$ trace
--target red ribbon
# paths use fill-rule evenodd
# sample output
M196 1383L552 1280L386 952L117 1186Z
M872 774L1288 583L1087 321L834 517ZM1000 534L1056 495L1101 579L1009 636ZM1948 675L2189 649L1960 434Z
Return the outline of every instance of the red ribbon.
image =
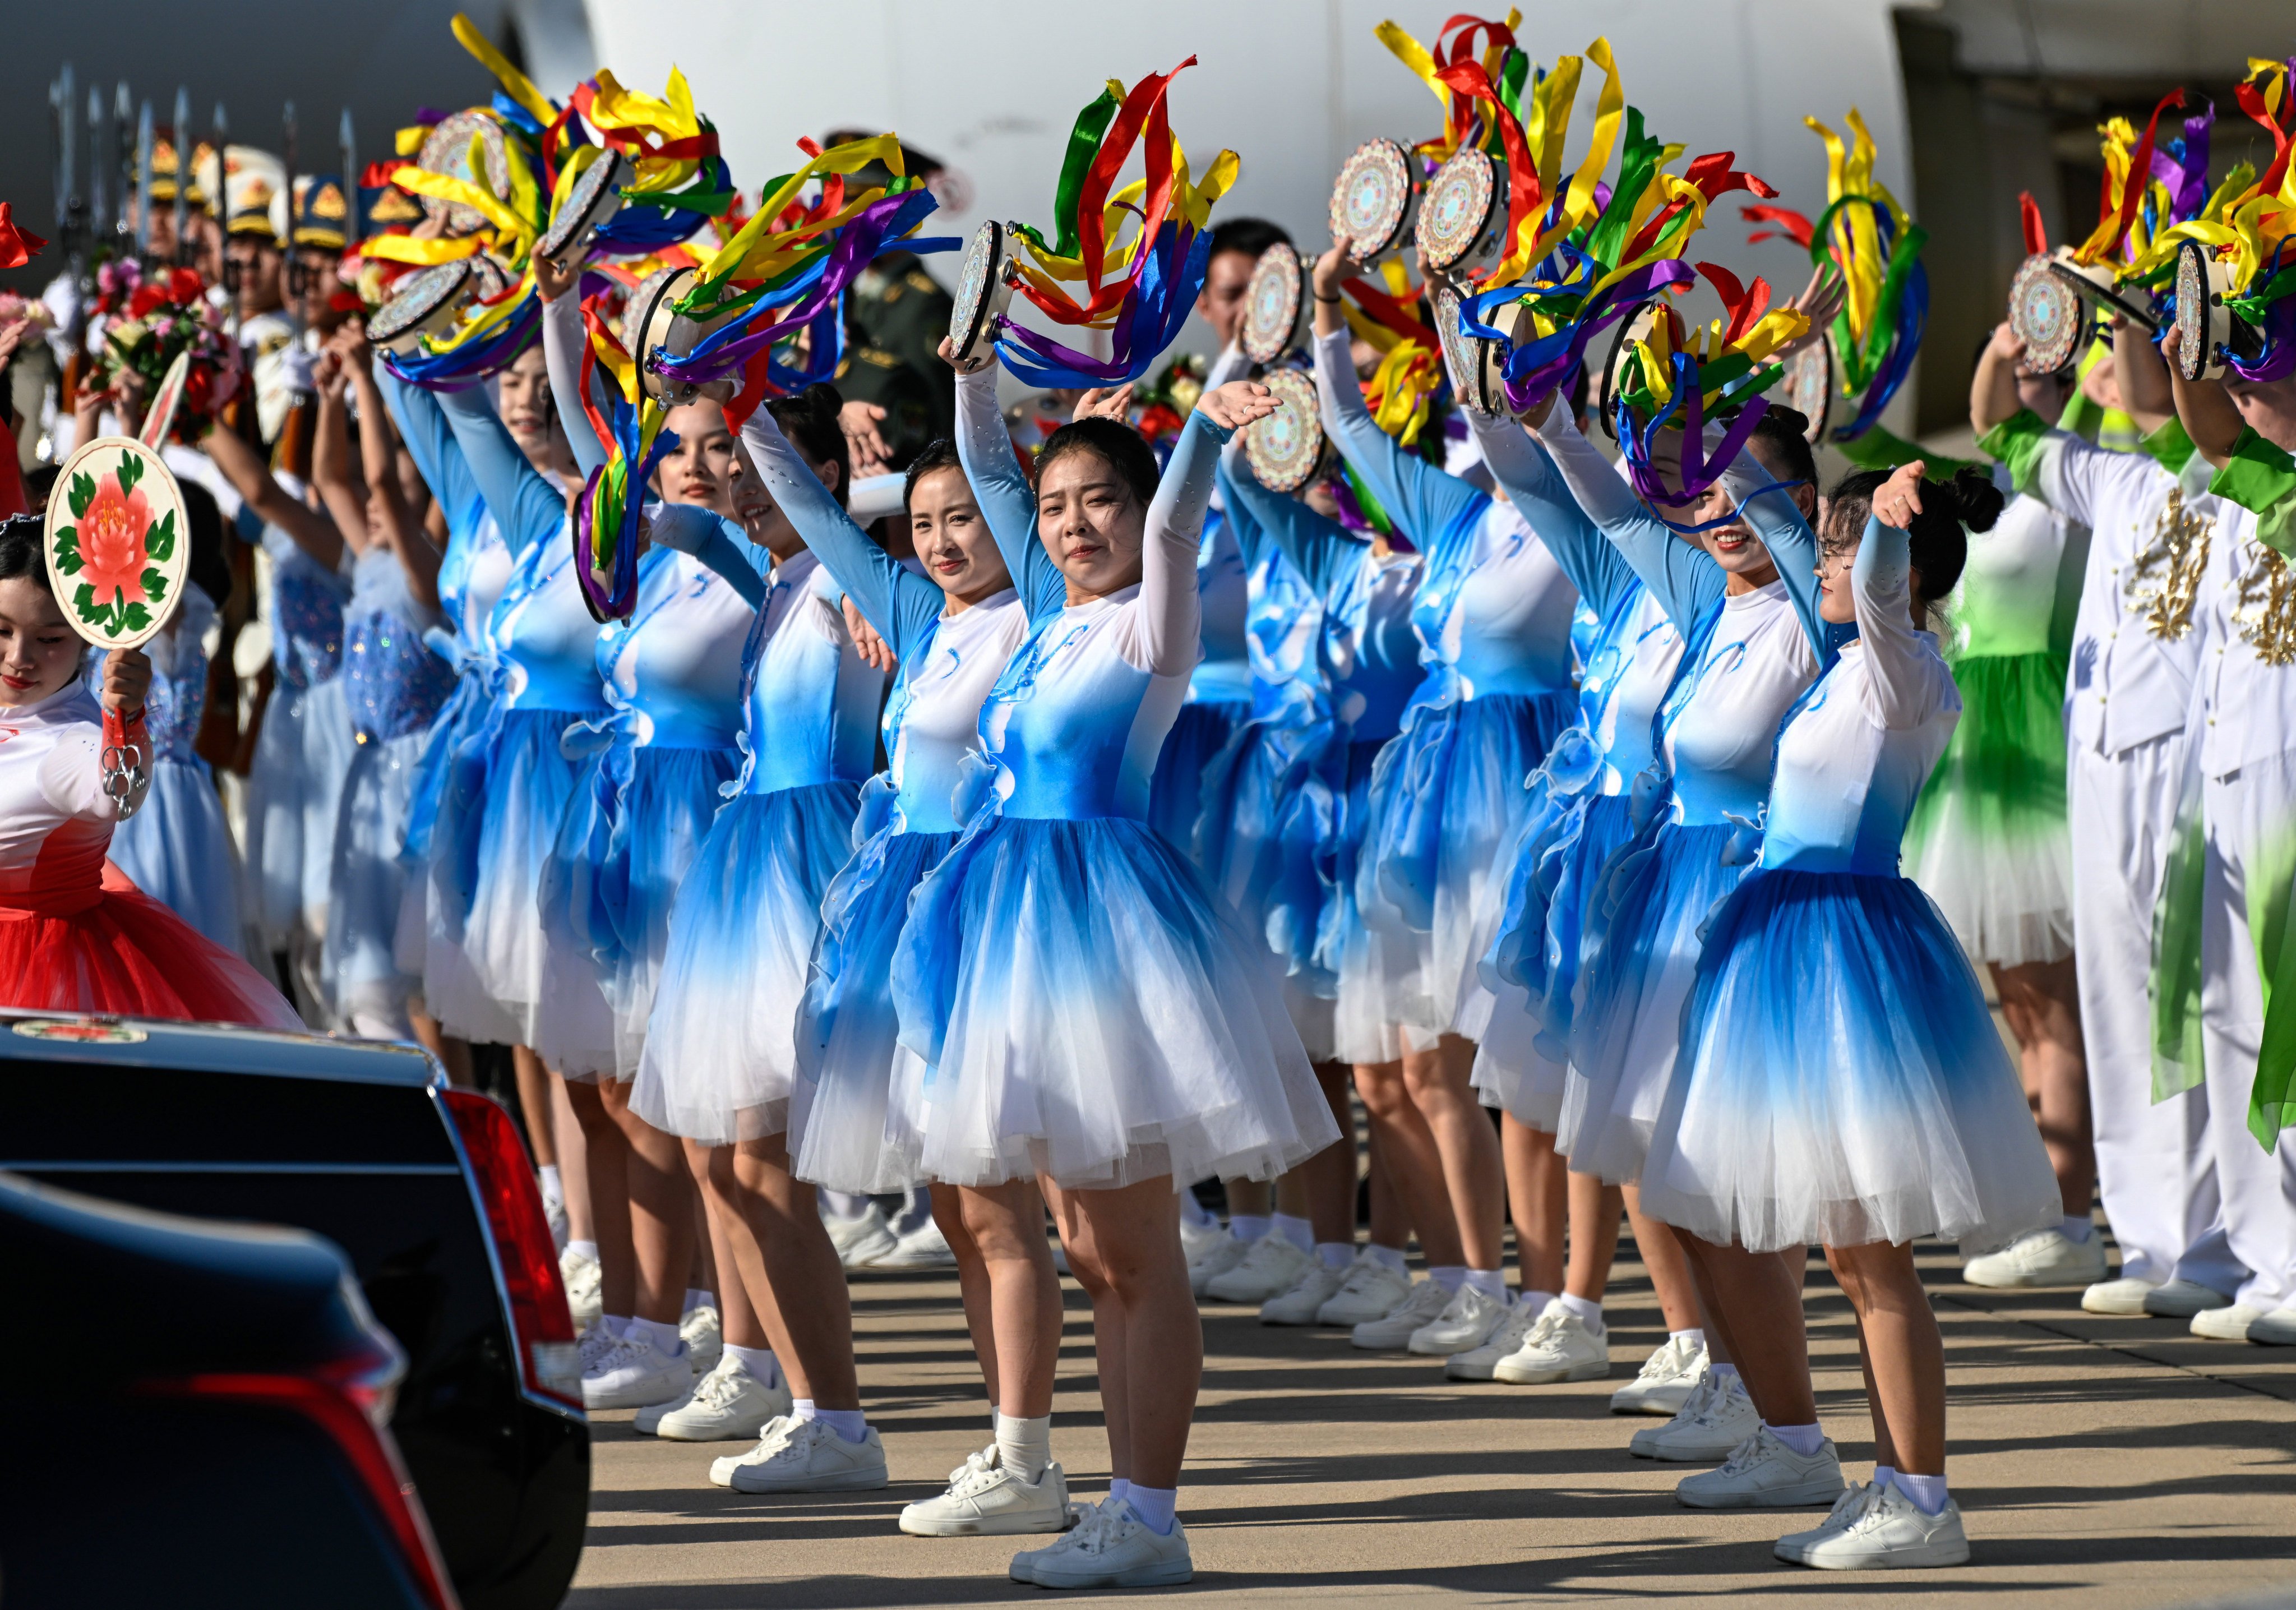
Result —
M2289 134L2274 119L2265 103L2261 93L2251 81L2238 85L2235 94L2238 103L2247 114L2268 131L2275 143L2276 157L2258 185L2255 193L2268 195L2277 193L2289 163L2292 144Z
M2030 192L2020 192L2021 222L2025 249L2028 255L2043 255L2048 251L2046 227L2038 204Z
M1767 281L1757 275L1751 288L1745 287L1729 270L1713 263L1701 262L1695 265L1696 271L1715 286L1731 318L1724 335L1725 345L1736 343L1768 310L1772 292Z
M1474 99L1488 103L1499 129L1507 158L1509 197L1508 223L1501 259L1513 252L1521 224L1539 212L1544 200L1540 179L1518 122L1499 99L1496 88L1480 62L1470 60L1450 63L1438 70L1438 78Z
M1728 167L1735 155L1732 151L1708 153L1693 159L1684 176L1686 181L1700 191L1710 203L1720 195L1742 189L1766 199L1774 199L1779 193L1757 176Z
M1391 296L1367 279L1357 277L1343 282L1342 290L1355 299L1366 314L1377 323L1401 336L1433 346L1436 333L1416 317L1414 310L1419 293L1414 292L1404 299Z
M2177 87L2165 95L2154 108L2129 168L2119 203L2119 219L2112 240L2117 244L2126 239L2135 222L2144 195L2151 181L2152 159L2158 120L2165 110L2184 105L2184 91Z
M1057 322L1081 326L1120 307L1150 256L1149 251L1169 210L1174 187L1167 93L1172 78L1198 61L1193 54L1168 74L1151 74L1131 87L1086 174L1078 199L1078 253L1090 296L1081 306L1065 294L1048 294L1026 279L1020 287L1025 298ZM1139 243L1135 250L1132 273L1122 280L1103 285L1101 275L1106 243L1104 219L1106 198L1133 145L1144 135L1146 179Z
M0 269L11 269L22 267L48 243L46 240L22 229L14 223L12 215L12 203L0 201Z
M1776 230L1761 230L1749 235L1748 243L1756 243L1779 234L1807 250L1812 242L1814 222L1805 214L1786 207L1762 205L1742 207L1742 216L1747 223L1777 225Z

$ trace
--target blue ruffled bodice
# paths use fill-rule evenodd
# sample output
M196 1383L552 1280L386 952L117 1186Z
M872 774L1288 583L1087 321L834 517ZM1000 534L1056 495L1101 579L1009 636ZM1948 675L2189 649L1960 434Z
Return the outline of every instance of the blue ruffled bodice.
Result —
M606 708L599 650L603 630L582 600L570 544L547 541L535 546L522 557L493 615L488 632L500 655L504 707L588 712ZM622 622L605 630L626 631Z
M345 688L355 731L365 738L387 741L427 728L453 691L457 678L454 667L429 651L422 633L437 620L434 613L413 599L400 560L389 547L378 544L357 561L353 597L344 614Z
M1014 656L984 703L979 729L995 767L1003 817L1074 820L1111 817L1145 821L1151 776L1187 685L1176 678L1159 678L1128 662L1112 643L1122 605L1137 596L1137 587L1046 617Z
M873 771L877 719L884 686L884 674L866 664L852 648L843 623L836 584L810 552L802 552L774 568L766 604L755 612L742 648L741 692L746 723L739 739L747 755L738 783L741 793L764 794L829 782L865 782Z
M1382 563L1365 546L1357 563L1349 566L1324 605L1321 650L1324 671L1336 718L1348 725L1356 742L1392 737L1399 728L1403 712L1426 677L1412 616L1423 567L1417 555L1397 554Z
M1328 712L1318 650L1324 632L1323 604L1306 579L1271 543L1248 574L1246 640L1250 669L1252 716L1259 722L1293 725L1312 721Z
M328 681L341 669L344 637L344 607L347 590L340 576L320 565L275 527L263 527L262 542L272 566L271 627L274 661L279 682L298 690Z
M685 554L658 552L646 556L660 563L642 575L638 603L627 625L607 628L597 636L596 664L606 695L632 745L734 751L740 736L742 711L742 647L752 612L726 580Z

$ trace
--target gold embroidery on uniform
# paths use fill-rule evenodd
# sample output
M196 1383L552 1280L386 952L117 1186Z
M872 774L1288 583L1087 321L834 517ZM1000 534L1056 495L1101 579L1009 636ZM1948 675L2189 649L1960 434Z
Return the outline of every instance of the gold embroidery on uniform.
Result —
M2152 540L2134 553L2123 597L2131 612L2142 618L2147 630L2157 637L2172 641L2189 634L2194 604L2209 557L2214 521L2185 510L2182 488L2172 488L2154 526Z
M2278 667L2296 662L2296 575L2292 575L2282 554L2259 544L2257 560L2243 571L2237 581L2232 617L2236 634L2265 664Z

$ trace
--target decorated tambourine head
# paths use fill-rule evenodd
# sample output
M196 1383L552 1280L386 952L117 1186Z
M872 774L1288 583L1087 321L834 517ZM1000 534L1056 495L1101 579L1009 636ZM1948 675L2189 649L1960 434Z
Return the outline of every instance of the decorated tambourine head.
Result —
M1802 415L1808 422L1805 436L1813 445L1822 440L1828 426L1836 389L1836 372L1831 333L1825 333L1799 349L1787 361L1778 395L1781 402Z
M2257 327L2234 316L2224 300L2229 285L2229 266L2203 242L2188 239L2179 243L2174 284L2178 339L2170 354L2179 374L2187 382L2220 376L2225 371L2228 356L2251 360L2262 356L2262 341Z
M493 119L473 109L452 113L433 127L422 142L414 165L422 169L463 180L507 202L512 194L510 165L503 127ZM471 203L423 195L419 201L427 215L439 221L450 235L467 235L492 227L492 220ZM480 143L483 173L474 170L470 152L473 137Z
M979 226L971 242L954 298L947 333L958 367L968 368L987 355L1014 292L1014 277L1009 249L1010 227L989 219Z
M1415 240L1423 273L1444 272L1482 257L1496 244L1500 225L1505 218L1504 168L1479 148L1463 147L1430 180L1415 219Z
M1509 350L1508 341L1470 334L1462 328L1462 300L1456 290L1447 284L1439 288L1434 298L1434 315L1445 369L1458 404L1490 417L1505 413L1505 367ZM1520 310L1509 308L1494 316L1500 324L1510 324L1521 316Z
M2026 345L2020 366L2030 376L2058 374L2072 364L2080 337L2088 322L2087 308L2079 295L2062 276L2054 272L2051 258L2037 253L2023 259L2012 282L2008 319L2013 333Z
M105 649L136 647L162 628L176 608L189 563L189 536L182 493L157 452L130 437L102 437L90 441L70 456L59 474L45 514L45 561L53 589L71 628L88 643Z
M576 179L564 201L536 243L535 254L560 267L586 250L593 237L621 210L624 190L635 183L635 168L627 157L618 152L611 152L592 163Z
M1307 268L1299 252L1287 242L1278 242L1260 254L1246 290L1239 339L1245 354L1258 364L1274 364L1293 347L1305 297Z
M1341 167L1334 185L1329 209L1329 226L1333 237L1348 239L1347 256L1359 265L1370 263L1400 244L1411 226L1417 193L1410 154L1398 142L1376 137L1359 146Z
M1324 437L1320 420L1320 405L1314 382L1297 369L1284 368L1269 372L1262 379L1276 398L1276 410L1245 428L1243 447L1255 477L1270 490L1289 493L1306 484L1316 473L1324 460Z
M475 258L465 258L420 268L401 276L393 285L390 295L367 322L367 336L372 345L404 357L416 354L422 336L443 334L453 327L461 312L480 292L480 273Z

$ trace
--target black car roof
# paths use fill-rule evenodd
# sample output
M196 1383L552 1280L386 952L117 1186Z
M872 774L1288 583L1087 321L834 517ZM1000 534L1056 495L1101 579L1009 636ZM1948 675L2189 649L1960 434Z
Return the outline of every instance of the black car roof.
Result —
M421 1087L444 1079L443 1072L422 1047L407 1043L340 1039L317 1035L164 1020L36 1012L0 1006L0 1060L151 1067Z

